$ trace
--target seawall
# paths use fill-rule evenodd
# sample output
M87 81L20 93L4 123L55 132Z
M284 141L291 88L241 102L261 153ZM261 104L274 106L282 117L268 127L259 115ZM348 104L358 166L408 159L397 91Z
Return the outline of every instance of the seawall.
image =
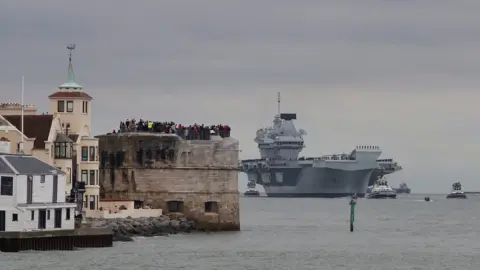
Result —
M103 135L99 136L100 168L101 198L118 198L134 200L145 205L150 205L154 208L162 208L165 215L184 215L187 219L195 221L197 229L218 230L240 230L239 216L238 167L238 141L232 137L224 138L217 136L212 136L212 140L198 140L188 141L171 134L146 133L126 133Z

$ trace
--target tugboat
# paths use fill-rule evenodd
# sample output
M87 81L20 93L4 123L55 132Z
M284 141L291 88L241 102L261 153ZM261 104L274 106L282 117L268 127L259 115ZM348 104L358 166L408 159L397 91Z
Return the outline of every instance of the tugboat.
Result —
M245 192L244 191L244 196L252 197L256 197L260 196L260 195L259 191L255 189L256 187L256 183L253 181L249 181L247 185L247 187L250 189Z
M462 187L460 182L455 182L457 183L452 184L452 189L453 189L451 193L446 196L447 199L453 199L451 198L460 199L467 199L467 198L466 194L462 191Z
M403 194L401 193L410 194L411 190L412 189L408 188L407 184L403 182L403 184L402 182L398 188L393 188L393 190L395 190L397 194Z
M385 177L379 177L372 189L370 193L367 196L368 199L379 199L388 198L395 199L396 197L396 191L392 189L392 188L388 186L388 183Z

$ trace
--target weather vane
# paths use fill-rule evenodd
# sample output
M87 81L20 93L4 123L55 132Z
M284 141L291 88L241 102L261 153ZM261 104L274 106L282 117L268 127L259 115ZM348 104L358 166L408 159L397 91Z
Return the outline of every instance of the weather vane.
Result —
M75 48L75 44L69 44L68 46L67 44L67 48L69 51L69 62L73 61L71 60L72 52Z

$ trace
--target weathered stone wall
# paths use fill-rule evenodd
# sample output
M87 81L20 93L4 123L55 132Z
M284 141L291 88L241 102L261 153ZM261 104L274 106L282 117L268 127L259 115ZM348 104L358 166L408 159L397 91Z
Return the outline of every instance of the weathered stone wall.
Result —
M98 136L99 140L99 149L101 157L100 180L101 192L103 197L120 197L140 201L163 209L166 214L168 211L167 201L183 201L182 213L188 218L196 221L197 227L212 230L240 230L239 212L238 173L237 169L238 159L238 141L232 138L223 139L216 136L210 141L185 141L174 135L166 135L147 133L126 133L124 134ZM206 212L205 202L214 202L218 205L218 209L211 209Z

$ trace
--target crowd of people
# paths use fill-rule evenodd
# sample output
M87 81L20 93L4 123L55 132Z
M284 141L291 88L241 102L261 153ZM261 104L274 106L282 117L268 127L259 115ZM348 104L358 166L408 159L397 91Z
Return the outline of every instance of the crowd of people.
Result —
M231 128L227 125L203 125L195 124L187 126L173 122L148 121L141 119L137 121L134 119L127 119L121 122L118 130L115 130L111 133L142 132L151 132L169 134L175 134L186 140L210 140L212 135L217 135L223 138L230 137Z

